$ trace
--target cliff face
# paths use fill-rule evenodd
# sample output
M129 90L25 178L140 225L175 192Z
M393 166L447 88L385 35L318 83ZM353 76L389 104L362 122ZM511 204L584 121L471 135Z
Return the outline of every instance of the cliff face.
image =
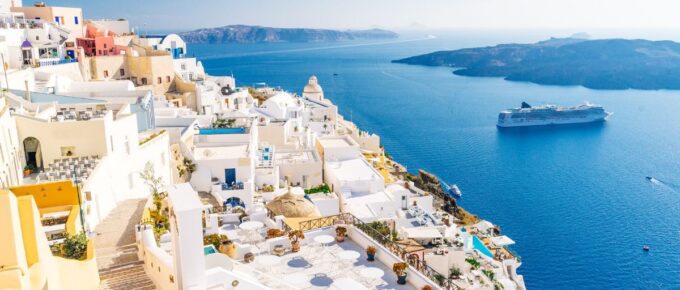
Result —
M206 28L182 33L178 34L187 42L192 43L262 43L285 42L320 42L343 41L359 39L389 39L398 37L398 34L390 31L378 29L364 30L350 30L344 31L325 29L289 28L277 28L256 26L238 25L230 25L228 26L213 28Z
M459 68L453 72L457 75L485 77L501 77L513 81L525 81L547 85L582 86L593 89L641 89L645 90L668 89L680 89L680 43L669 41L659 41L616 39L589 40L572 38L552 39L532 44L505 44L489 47L471 48L449 51L440 51L393 61L399 63L432 66L445 66Z

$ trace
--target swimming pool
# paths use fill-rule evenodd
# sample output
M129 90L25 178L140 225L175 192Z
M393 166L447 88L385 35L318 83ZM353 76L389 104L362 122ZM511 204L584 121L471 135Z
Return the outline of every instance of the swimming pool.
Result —
M493 258L493 254L489 249L485 247L481 240L476 236L473 236L473 248L477 250L483 254L490 258Z
M199 129L199 134L202 135L209 135L228 134L244 134L246 130L244 129L246 128L212 128L208 129Z
M208 245L204 246L204 255L206 255L213 254L217 252L214 246L212 245Z

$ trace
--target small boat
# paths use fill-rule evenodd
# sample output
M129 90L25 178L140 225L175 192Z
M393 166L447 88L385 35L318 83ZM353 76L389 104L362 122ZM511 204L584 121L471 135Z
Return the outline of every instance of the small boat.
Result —
M643 247L643 251L650 251L650 246L646 245L644 246Z
M648 176L645 178L649 181L652 181L656 178L649 176Z
M443 189L449 193L449 195L457 197L461 197L462 196L462 192L456 184L454 184L451 186L446 183L442 181L442 185Z
M338 76L340 74L336 73L333 73L333 76Z

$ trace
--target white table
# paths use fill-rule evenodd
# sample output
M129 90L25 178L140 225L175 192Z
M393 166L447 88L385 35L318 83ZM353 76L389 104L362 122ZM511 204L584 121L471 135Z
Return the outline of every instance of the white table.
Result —
M378 268L373 267L370 267L363 269L359 272L361 277L366 279L369 283L374 284L375 280L379 279L384 276L384 271Z
M321 255L321 259L323 260L327 253L327 245L330 244L336 240L333 236L327 235L323 234L325 235L320 235L315 237L314 240L317 243L321 244L322 248Z
M338 278L340 279L335 279L333 283L331 285L331 289L344 290L366 290L370 289L368 288L356 281L350 278Z
M245 231L246 231L246 241L242 241L245 242L255 241L259 240L260 236L258 232L258 230L264 227L264 223L257 221L247 221L247 222L240 223L239 228Z
M356 251L350 250L345 250L338 253L338 258L340 259L341 263L339 263L339 266L343 268L351 268L352 266L360 256L360 253Z
M267 271L271 271L272 266L279 264L281 262L281 258L277 256L273 255L265 254L267 255L262 255L258 256L255 258L255 262L263 266L267 267Z
M338 258L344 262L353 263L360 257L360 253L356 251L350 250L343 250L345 251L341 251L338 255Z
M314 238L314 241L322 245L322 247L326 247L326 245L331 243L335 241L335 239L333 236L327 235L319 235Z

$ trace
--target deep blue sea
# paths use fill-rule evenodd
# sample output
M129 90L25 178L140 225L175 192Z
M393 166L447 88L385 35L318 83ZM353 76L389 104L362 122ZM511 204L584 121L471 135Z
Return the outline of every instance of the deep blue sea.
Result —
M548 34L538 32L522 34L465 31L439 35L434 39L426 39L425 35L412 35L395 41L292 44L192 45L188 50L202 60L207 72L214 75L234 74L239 85L250 85L260 82L297 92L301 91L310 75L317 75L327 97L339 106L340 112L366 130L379 134L388 152L413 172L420 168L430 171L450 183L457 183L465 193L459 204L467 209L501 226L503 231L518 243L512 248L521 255L523 264L520 270L529 289L680 289L680 91L598 91L577 87L544 86L526 83L510 82L497 78L472 78L453 75L450 69L392 64L390 60L438 50L480 46L511 42L531 42L548 38ZM500 131L495 127L498 111L519 106L522 101L537 104L576 105L585 101L601 104L614 114L608 122L600 124ZM663 182L655 183L646 181L645 176L654 176ZM651 252L642 252L642 245L651 245Z

